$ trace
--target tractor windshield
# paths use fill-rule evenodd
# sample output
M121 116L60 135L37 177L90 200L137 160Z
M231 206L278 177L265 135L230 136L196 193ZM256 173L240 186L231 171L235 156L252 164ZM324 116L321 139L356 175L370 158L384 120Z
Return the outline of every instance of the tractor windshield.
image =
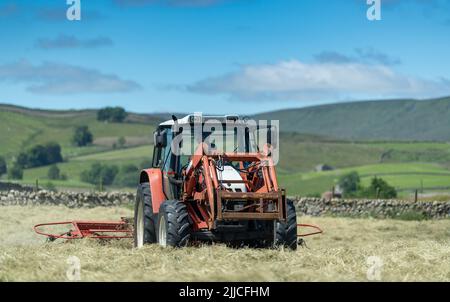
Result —
M251 130L245 125L243 125L229 129L223 124L219 124L217 125L209 125L203 128L202 131L196 134L194 129L187 129L178 134L182 137L179 141L180 150L178 154L180 157L181 166L188 163L191 157L194 153L200 142L206 143L210 152L219 153L256 153L263 149L263 147L270 139L271 134L270 127L256 128Z
M209 129L205 129L200 133L195 133L193 129L190 131L183 131L181 134L182 138L180 144L182 154L193 155L200 142L207 144L209 151L221 153L231 153L235 152L244 153L249 153L258 152L258 135L257 131L253 131L245 130L245 126L241 129L236 128L234 129L224 129L221 125L215 126L209 126Z

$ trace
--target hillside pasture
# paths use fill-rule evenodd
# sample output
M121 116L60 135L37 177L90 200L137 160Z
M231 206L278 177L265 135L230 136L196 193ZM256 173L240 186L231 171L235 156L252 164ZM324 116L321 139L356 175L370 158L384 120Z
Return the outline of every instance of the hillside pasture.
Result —
M414 189L429 191L437 190L441 191L446 189L450 190L450 171L444 167L437 164L423 163L400 163L396 164L383 164L369 165L340 169L329 171L289 174L280 174L279 178L281 183L286 186L289 194L307 196L305 195L319 194L330 190L337 183L340 176L353 171L358 172L361 178L362 185L368 186L373 177L381 177L400 191L416 190Z
M73 158L68 162L61 163L57 165L61 173L67 175L67 180L49 180L47 175L49 167L47 166L24 170L24 178L20 182L24 184L29 184L34 185L37 179L40 185L46 186L47 183L50 182L57 187L66 188L77 188L94 189L96 186L81 181L80 178L82 171L89 170L93 163L100 163L110 165L115 165L119 167L126 165L136 165L139 169L142 162L151 160L153 151L152 146L139 146L139 147L120 149L113 151L106 151ZM136 172L136 184L138 180L138 175Z
M119 137L124 137L132 145L136 146L140 141L144 144L148 144L151 138L155 126L150 124L128 123L107 123L97 121L95 112L86 111L74 112L70 118L56 114L48 116L35 115L16 112L0 111L0 128L5 130L0 131L0 140L3 142L0 145L0 154L10 159L15 156L20 152L37 144L44 144L51 141L59 143L62 147L62 152L64 157L69 158L88 153L103 151L107 149L112 149L113 139L117 141ZM88 126L94 137L100 144L89 147L80 148L73 145L71 140L75 127L84 125ZM108 139L110 144L105 144L105 139Z
M312 172L318 164L326 164L337 169L341 169L351 167L393 163L437 163L442 166L450 167L450 143L441 142L359 142L332 140L292 133L281 133L281 139L279 160L278 167L280 172L287 173Z

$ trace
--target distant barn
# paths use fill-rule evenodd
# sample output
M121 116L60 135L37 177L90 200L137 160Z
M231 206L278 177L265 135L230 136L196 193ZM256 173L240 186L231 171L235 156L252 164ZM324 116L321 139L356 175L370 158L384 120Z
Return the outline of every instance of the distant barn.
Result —
M331 166L326 164L320 164L316 166L315 169L316 172L329 171L334 170L334 167Z

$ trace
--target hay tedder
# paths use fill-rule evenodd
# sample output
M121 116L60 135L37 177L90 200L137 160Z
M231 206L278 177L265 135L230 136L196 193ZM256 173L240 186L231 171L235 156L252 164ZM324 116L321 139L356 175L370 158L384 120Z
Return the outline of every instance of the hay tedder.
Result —
M298 225L295 207L292 201L286 199L286 192L278 185L273 156L278 143L274 125L256 126L237 116L212 116L190 115L178 120L174 115L170 120L159 125L154 134L153 166L140 172L134 215L134 219L113 222L77 221L57 223L72 225L72 229L66 233L58 235L43 232L41 228L52 224L42 224L35 227L35 231L52 239L74 239L88 237L104 239L119 238L133 238L135 247L139 248L146 244L156 243L162 246L180 247L196 241L224 242L231 245L259 247L272 247L283 246L290 249L297 249L297 237L321 233L319 228L309 225ZM297 226L317 228L315 232L301 235L297 234ZM257 141L260 136L267 138L266 143L262 145Z

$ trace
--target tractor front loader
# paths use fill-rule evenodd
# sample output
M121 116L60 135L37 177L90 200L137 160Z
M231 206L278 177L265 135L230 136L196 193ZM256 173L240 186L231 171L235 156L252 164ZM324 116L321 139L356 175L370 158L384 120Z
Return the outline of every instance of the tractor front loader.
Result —
M212 117L191 115L179 120L175 118L159 125L154 135L155 140L153 158L153 167L141 172L135 207L134 226L134 239L136 247L141 247L145 244L157 243L163 246L183 247L190 241L216 241L234 245L245 245L255 247L265 247L284 246L291 249L297 249L297 227L295 207L291 201L287 201L285 191L279 187L270 149L277 143L272 141L260 150L256 143L256 132L267 131L270 141L272 129L268 127L252 131L245 121L236 116ZM192 143L190 148L193 152L187 155L180 152L174 152L174 148L181 147L187 143ZM228 148L230 144L234 146L230 153ZM232 121L233 129L228 130ZM199 124L202 130L197 132ZM221 138L223 143L218 147Z

